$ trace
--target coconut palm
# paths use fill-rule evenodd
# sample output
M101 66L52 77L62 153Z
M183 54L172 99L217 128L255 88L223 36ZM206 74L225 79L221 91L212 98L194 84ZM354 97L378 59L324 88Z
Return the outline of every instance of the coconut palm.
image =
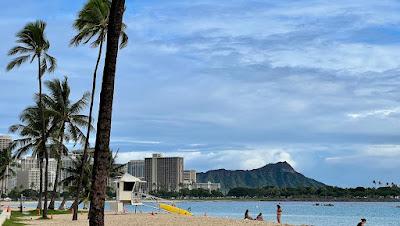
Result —
M76 194L77 192L77 181L79 180L80 176L80 172L83 159L83 155L79 155L75 157L69 157L72 162L72 166L67 167L62 169L69 175L69 176L65 178L60 182L63 183L65 187L68 187L68 194ZM84 164L84 166L83 170L85 171L80 192L79 193L78 205L86 198L89 196L92 171L92 165L90 164ZM89 162L93 162L90 159L92 159L91 155L89 154ZM75 205L74 203L71 207L71 210ZM66 197L68 196L64 196L63 201ZM60 208L64 208L62 207L60 206Z
M78 32L72 39L70 43L71 45L76 46L90 43L92 48L98 48L98 54L93 74L92 83L91 98L89 110L89 121L92 122L93 107L96 87L97 72L102 53L103 45L106 40L108 30L109 18L109 14L111 6L111 0L89 0L84 6L82 10L79 12L78 17L75 21L73 26ZM120 42L120 49L126 46L128 41L128 37L124 30L126 29L126 25L122 23L122 30L119 36ZM84 146L82 163L85 164L87 157L87 151L89 147L90 129L89 127L86 134L87 141ZM77 221L77 206L75 206L73 219ZM75 194L75 204L78 199L79 194ZM78 179L78 188L81 183ZM81 171L82 175L85 171Z
M79 155L75 157L69 157L72 162L72 166L63 168L63 169L69 176L65 178L61 181L67 188L68 186L68 192L71 193L76 194L77 187L77 183L76 183L79 178L80 174L80 167L82 163L83 159L83 155ZM88 160L89 164L84 164L84 169L85 173L82 181L82 185L79 199L77 205L78 205L89 197L90 194L93 163L93 153L88 153ZM110 170L107 178L115 178L123 174L123 165L116 164L116 160L118 152L114 155L110 151L110 159L109 166ZM72 209L75 204L71 206Z
M91 202L89 213L89 221L90 225L104 226L104 204L106 193L106 183L109 170L110 154L109 148L111 127L113 98L114 91L115 73L118 51L119 41L123 23L122 23L125 4L125 0L113 0L110 10L109 21L107 31L107 46L106 55L103 73L102 86L100 97L99 114L97 124L97 128L95 148L91 193Z
M44 95L43 100L45 106L52 118L53 118L52 123L58 124L59 131L55 134L54 139L55 147L56 145L55 155L57 159L57 167L54 185L50 203L48 208L54 210L54 204L57 190L61 164L61 160L63 155L67 154L68 150L64 145L64 141L67 142L71 141L85 143L85 134L80 130L89 124L88 117L81 114L81 113L87 105L89 96L89 93L85 93L80 99L75 102L71 102L70 97L70 89L67 78L65 76L64 80L55 79L50 81L44 82L49 91L49 95Z
M5 180L11 176L15 175L14 167L18 165L17 164L15 160L12 156L12 152L11 148L7 148L3 150L0 150L0 179L2 182L1 192L1 196L5 193L6 195L7 191L7 181Z
M37 100L36 106L28 107L21 113L20 118L21 123L10 126L9 131L12 133L17 133L21 138L14 140L11 145L10 148L15 151L14 158L19 158L27 153L32 152L32 156L36 157L39 161L40 177L40 189L37 209L42 207L42 200L43 170L43 159L47 150L43 148L43 143L45 143L49 135L56 130L55 126L50 126L50 119L48 111L44 111L44 117L41 117L41 113L38 101ZM44 118L45 128L45 135L42 135L41 128L42 130L42 118Z
M43 218L47 218L47 196L48 174L48 153L46 150L46 132L43 106L42 105L42 76L47 72L53 72L56 67L56 59L47 53L51 45L50 44L46 37L45 33L46 23L43 21L38 20L27 24L16 36L18 45L9 50L8 55L12 56L16 55L17 57L12 60L7 66L8 71L28 61L31 63L36 59L38 64L38 74L37 74L39 86L39 107L41 120L41 135L44 141L41 147L44 153L45 163L45 176L44 199L44 210L42 216Z

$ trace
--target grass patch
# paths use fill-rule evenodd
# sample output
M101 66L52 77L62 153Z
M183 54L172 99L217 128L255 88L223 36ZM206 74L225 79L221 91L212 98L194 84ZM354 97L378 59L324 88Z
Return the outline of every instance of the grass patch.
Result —
M3 226L22 226L26 224L22 223L23 219L20 218L25 217L36 217L39 215L38 214L37 210L32 210L30 211L25 211L22 213L18 211L13 211L11 214L11 215L10 219L6 220ZM50 218L51 215L70 214L71 212L67 210L48 210L48 217ZM39 218L39 220L45 220L47 219Z
M26 225L20 222L21 220L19 218L21 214L22 217L22 214L18 212L18 213L14 211L14 212L11 213L11 215L10 219L8 219L4 222L3 226L21 226Z

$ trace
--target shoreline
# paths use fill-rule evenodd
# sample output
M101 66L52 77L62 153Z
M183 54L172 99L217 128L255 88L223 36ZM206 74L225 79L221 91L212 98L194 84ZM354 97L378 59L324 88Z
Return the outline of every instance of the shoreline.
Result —
M169 201L178 203L181 202L299 202L322 203L330 203L328 202L335 203L341 202L348 203L346 202L365 203L394 203L399 202L400 204L400 199L386 199L382 200L378 199L175 199ZM11 205L15 206L16 205L20 206L20 201L0 201L0 205L3 206ZM37 203L37 200L28 200L23 202L24 204L29 203L29 204L33 203ZM145 203L152 203L155 201L142 201ZM116 200L106 200L107 203L113 202ZM56 202L60 202L63 200L56 200ZM67 202L71 202L74 200L67 200Z
M116 226L124 225L143 226L143 225L150 226L179 226L183 225L192 226L204 225L211 226L221 226L219 225L236 226L260 225L267 226L293 226L288 224L277 224L272 222L262 221L256 221L224 218L220 217L196 216L189 216L169 214L135 214L131 213L127 214L114 214L110 212L105 212L105 225ZM83 226L88 224L87 215L85 212L78 215L78 221L71 221L72 214L53 215L51 220L37 220L37 217L22 217L21 222L27 225L34 225L49 226L53 225L64 226Z

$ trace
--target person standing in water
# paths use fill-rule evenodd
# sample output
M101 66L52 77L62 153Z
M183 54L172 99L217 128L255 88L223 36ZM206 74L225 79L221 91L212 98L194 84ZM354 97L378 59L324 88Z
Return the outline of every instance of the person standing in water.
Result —
M278 203L277 208L277 222L280 224L281 223L281 219L282 211L281 207Z
M366 223L367 222L365 218L361 219L361 221L356 225L359 226L364 226Z

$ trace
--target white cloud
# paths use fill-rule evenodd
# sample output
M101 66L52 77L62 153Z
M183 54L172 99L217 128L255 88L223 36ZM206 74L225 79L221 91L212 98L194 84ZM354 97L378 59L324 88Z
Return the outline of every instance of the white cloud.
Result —
M281 161L286 161L294 167L297 166L290 153L284 150L276 149L257 149L235 150L211 151L201 151L189 149L184 150L164 153L162 154L165 156L177 156L184 157L185 165L185 169L195 169L200 171L223 168L233 170L241 169L244 170L248 170L258 168L270 163L275 163ZM118 162L123 163L127 162L130 160L144 159L144 157L150 157L152 153L159 153L156 151L133 151L131 152L120 152L118 155Z
M400 65L400 46L396 45L391 46L389 45L378 45L355 43L339 43L329 42L327 43L315 43L312 45L295 47L291 46L282 50L270 51L268 58L273 66L278 67L295 67L318 68L329 70L345 70L353 73L374 72L381 72L393 69L397 69Z
M376 157L380 157L391 158L400 157L400 145L370 145L372 146L368 146L363 152L364 155Z
M345 154L327 157L324 159L327 163L339 165L345 165L349 164L353 165L362 164L363 166L367 165L369 168L380 169L397 169L400 162L400 145L394 144L383 144L379 145L362 145L358 147L352 147L356 149Z
M138 144L161 144L161 142L160 141L144 140L138 140L133 138L127 137L113 137L112 139L111 137L111 142L120 143Z
M400 113L400 107L394 107L396 108L382 109L378 110L366 111L358 113L348 113L347 116L353 119L361 119L370 117L385 118L392 116L394 114Z

